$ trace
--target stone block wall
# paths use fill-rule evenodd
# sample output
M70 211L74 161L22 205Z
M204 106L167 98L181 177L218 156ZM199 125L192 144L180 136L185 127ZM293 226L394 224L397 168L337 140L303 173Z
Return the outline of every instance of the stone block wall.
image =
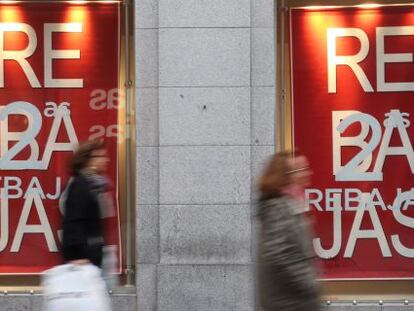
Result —
M257 310L254 292L254 276L253 265L255 248L254 181L261 168L261 163L275 149L275 51L274 0L143 0L135 2L136 18L136 125L137 195L136 199L137 233L137 291L139 311L210 310Z

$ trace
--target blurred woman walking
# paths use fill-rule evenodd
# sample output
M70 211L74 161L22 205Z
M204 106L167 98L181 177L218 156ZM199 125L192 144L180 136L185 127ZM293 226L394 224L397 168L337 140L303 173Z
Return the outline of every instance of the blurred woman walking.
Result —
M274 154L265 170L263 175L259 180L258 188L260 193L259 214L262 225L259 250L259 288L262 306L265 311L318 311L320 307L320 288L316 279L315 270L312 262L313 254L311 240L311 234L302 198L303 188L309 185L311 173L307 159L303 156L293 158L286 152Z

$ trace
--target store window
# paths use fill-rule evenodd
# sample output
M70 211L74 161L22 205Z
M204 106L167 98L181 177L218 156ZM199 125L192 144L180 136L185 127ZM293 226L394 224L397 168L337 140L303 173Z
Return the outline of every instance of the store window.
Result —
M412 43L414 39L413 17L414 8L409 1L379 1L368 3L360 1L331 1L322 3L315 1L279 1L278 5L279 129L280 149L298 150L308 156L314 172L314 184L306 190L305 195L316 221L314 247L319 258L327 297L335 299L411 299L414 295L412 283L405 280L414 278L412 263L414 257L412 201L414 194L411 190L414 171L413 131L411 123L414 84Z
M133 179L130 175L132 163L131 129L125 125L132 119L131 66L129 62L131 12L123 1L5 1L0 4L0 89L0 206L0 288L35 286L39 284L39 276L42 271L62 262L60 249L62 205L59 200L69 179L68 161L79 142L92 139L104 139L110 159L107 175L112 182L112 206L103 217L107 249L111 254L115 270L119 275L122 283L131 282L131 277L127 279L125 275L133 271L133 228L132 201Z

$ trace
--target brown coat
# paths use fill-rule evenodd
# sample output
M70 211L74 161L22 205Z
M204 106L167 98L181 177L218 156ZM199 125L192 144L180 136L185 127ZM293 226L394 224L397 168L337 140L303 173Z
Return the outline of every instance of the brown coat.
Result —
M259 253L259 290L263 309L267 311L318 311L320 307L320 291L312 262L313 253L311 246L311 237L306 220L296 207L297 202L286 196L260 201L260 215L262 226Z

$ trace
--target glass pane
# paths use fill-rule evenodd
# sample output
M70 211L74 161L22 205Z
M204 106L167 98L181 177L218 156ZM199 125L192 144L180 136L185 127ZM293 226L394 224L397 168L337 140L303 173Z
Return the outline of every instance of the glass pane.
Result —
M119 158L121 142L119 113L124 102L120 90L120 3L114 1L77 3L61 2L25 2L10 4L0 4L0 39L2 43L3 62L1 62L0 91L0 197L0 274L36 274L61 262L60 246L62 206L58 202L70 177L67 163L78 143L90 139L105 139L110 159L107 175L111 181L112 206L103 213L106 244L111 245L116 259L116 270L120 273L122 264L119 200Z

